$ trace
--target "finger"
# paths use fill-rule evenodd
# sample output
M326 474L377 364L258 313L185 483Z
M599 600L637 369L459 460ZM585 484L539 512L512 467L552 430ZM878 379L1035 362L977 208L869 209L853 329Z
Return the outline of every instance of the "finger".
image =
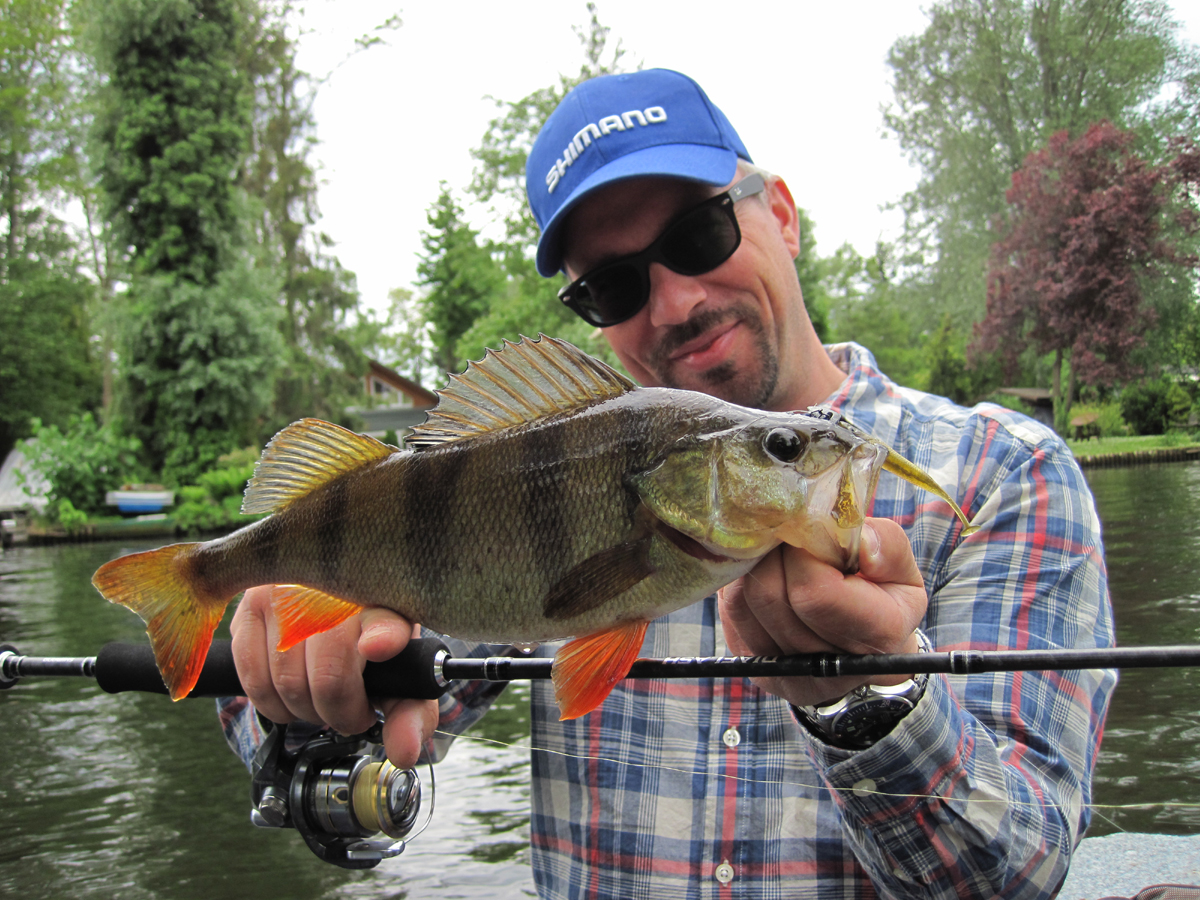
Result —
M284 724L296 719L275 689L271 674L270 660L271 654L266 618L271 590L269 586L248 589L239 603L231 622L232 652L239 679L245 693L257 710L274 722Z
M864 524L859 574L870 581L880 585L891 584L924 587L923 577L917 565L909 540L900 525L892 519L866 519Z
M385 716L383 731L384 746L389 760L399 768L410 768L415 765L426 741L433 735L438 723L438 704L436 700L392 699L381 702L380 707Z
M375 724L377 717L374 709L367 697L362 677L366 660L358 651L362 627L362 613L324 632L311 636L304 642L308 694L318 719L342 734L356 734L366 731Z
M814 652L832 649L830 644L815 634L791 603L792 594L805 589L808 579L823 574L829 568L802 549L781 544L743 579L740 586L741 608L731 603L729 611L734 625L749 643L753 653L761 655Z
M368 608L361 615L361 634L358 641L358 650L365 659L377 662L390 659L400 653L411 638L416 636L413 625L393 611L383 608Z
M276 618L273 614L268 616L266 622L271 680L275 690L291 715L296 718L321 726L325 725L313 702L309 685L308 665L306 656L308 640L302 641L285 651L277 650L280 634Z
M854 653L885 653L911 649L912 634L923 617L927 601L922 580L906 536L897 523L877 518L864 525L864 564L857 574L848 576L805 555L785 555L785 575L789 588L789 602L796 614L821 638L835 647Z
M752 594L756 597L777 592L782 594L783 572L778 548L758 562L749 573L718 591L719 614L730 651L738 655L776 655L781 649L755 612L760 605L747 595Z

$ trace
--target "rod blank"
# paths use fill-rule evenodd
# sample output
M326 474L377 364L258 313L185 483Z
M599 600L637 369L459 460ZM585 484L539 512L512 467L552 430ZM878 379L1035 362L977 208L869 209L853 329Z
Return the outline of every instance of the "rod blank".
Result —
M1007 671L1188 667L1200 666L1200 646L1183 645L1092 649L965 651L902 654L860 655L821 653L782 657L695 657L636 660L627 678L683 678L795 676L823 677L937 673L962 675ZM553 659L521 657L451 658L442 642L432 637L411 641L405 651L391 661L368 664L364 675L369 695L381 697L437 698L447 690L450 682L461 680L513 681L550 679ZM149 645L112 643L104 646L97 657L67 658L21 656L11 644L0 644L0 688L10 687L22 677L42 675L94 677L101 688L110 693L133 691L166 693ZM196 689L188 696L226 696L243 694L228 642L214 641Z

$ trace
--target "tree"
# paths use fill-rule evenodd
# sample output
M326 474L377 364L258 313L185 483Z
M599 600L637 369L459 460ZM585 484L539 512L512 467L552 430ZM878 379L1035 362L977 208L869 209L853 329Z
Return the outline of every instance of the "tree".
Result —
M423 317L430 327L429 336L434 348L433 361L442 372L458 372L463 361L457 348L460 339L477 319L488 310L492 300L503 288L503 272L486 247L480 245L477 232L464 222L462 210L454 200L447 184L442 181L440 195L428 212L430 230L422 232L423 253L418 266L419 284L428 289L419 301Z
M0 298L0 451L1 458L18 438L28 435L32 418L63 426L71 412L93 408L99 398L97 367L90 345L89 306L93 291L80 266L68 231L52 213L67 191L73 162L69 116L63 113L71 101L73 45L65 22L66 0L0 0Z
M99 374L91 352L87 306L93 288L75 269L70 242L59 230L40 225L29 230L21 244L26 253L8 261L0 281L0 386L0 459L16 441L30 434L32 419L64 427L72 413L95 408L100 398Z
M895 104L884 111L885 123L923 174L917 189L902 201L908 217L906 243L931 262L922 280L926 293L962 327L979 316L985 294L986 261L994 236L988 228L1001 211L1010 176L1033 151L1062 129L1077 137L1092 123L1104 118L1140 132L1144 140L1165 142L1169 136L1197 132L1200 61L1178 38L1178 29L1161 0L940 0L929 9L930 24L922 34L897 40L887 58L894 75Z
M366 359L349 318L358 311L359 298L353 277L330 251L333 239L313 228L319 217L316 170L310 156L316 144L313 104L319 84L296 65L296 41L291 35L292 3L252 5L241 67L252 75L253 98L248 157L242 168L241 185L260 203L253 224L262 264L277 269L282 280L280 325L285 348L275 386L272 419L277 427L306 415L339 421L358 390ZM366 35L357 42L361 48L384 41L378 34ZM374 31L398 27L396 16Z
M99 70L106 78L96 119L99 170L108 220L130 251L132 280L121 302L122 341L119 347L129 428L147 450L152 469L162 468L166 480L190 481L259 427L267 408L279 344L273 312L276 287L271 271L257 272L246 241L247 204L236 184L250 126L250 80L236 63L247 36L249 8L240 0L109 0L89 6L89 34Z
M1102 121L1073 141L1065 130L1054 135L1046 148L1030 155L1014 177L1007 198L1011 208L1007 235L994 246L988 282L987 315L978 328L977 349L999 353L1011 374L1021 351L1031 345L1038 354L1054 354L1052 374L1056 421L1066 421L1077 378L1087 384L1110 383L1139 374L1131 361L1131 352L1141 344L1155 314L1145 301L1146 280L1172 266L1195 267L1198 259L1165 236L1163 212L1174 207L1170 226L1186 235L1197 232L1197 215L1186 195L1187 188L1200 186L1200 150L1185 147L1170 164L1152 166L1133 152L1135 135ZM1061 384L1062 366L1069 360L1069 386L1064 394Z
M548 117L574 86L593 77L623 71L621 60L624 54L619 41L610 49L610 29L600 23L594 3L588 3L589 24L574 30L584 50L584 61L576 75L560 76L556 83L535 91L515 102L496 101L502 113L490 122L479 147L471 151L478 163L469 190L477 202L490 207L491 215L505 223L505 244L497 249L506 278L504 289L495 293L489 309L462 336L459 353L464 358L479 358L487 347L498 347L502 340L543 331L565 339L619 366L614 355L592 326L587 325L557 300L558 282L538 276L532 256L540 232L526 202L524 175L529 150Z

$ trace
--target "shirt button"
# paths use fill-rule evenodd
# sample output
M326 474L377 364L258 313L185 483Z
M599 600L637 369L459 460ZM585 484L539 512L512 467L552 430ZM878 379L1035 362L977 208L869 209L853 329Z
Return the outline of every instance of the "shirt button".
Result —
M875 792L877 787L876 783L873 779L865 778L856 783L852 787L852 791L856 797L864 797Z
M741 736L736 727L730 727L722 734L722 740L728 747L733 748L737 747L741 741Z
M735 878L735 871L727 860L717 866L714 873L715 878L722 884L728 884Z

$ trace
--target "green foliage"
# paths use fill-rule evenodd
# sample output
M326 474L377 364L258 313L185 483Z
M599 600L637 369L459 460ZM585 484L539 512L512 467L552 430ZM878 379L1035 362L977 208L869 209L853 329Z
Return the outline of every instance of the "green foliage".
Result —
M52 509L51 518L56 521L70 534L74 534L82 530L87 523L89 518L87 513L75 508L69 499L63 498L47 509Z
M15 441L29 435L32 418L65 427L71 413L96 407L100 399L100 375L91 348L87 307L93 292L90 283L75 269L66 238L52 223L40 223L36 232L27 228L20 255L7 261L0 279L0 386L0 457L7 453Z
M480 245L477 232L464 222L462 210L454 200L444 181L439 196L427 214L430 230L422 232L423 254L418 265L419 283L428 290L419 300L423 320L430 326L429 337L434 347L433 362L443 372L458 372L464 363L457 346L460 339L477 319L488 311L493 299L503 289L504 273L487 248Z
M6 262L19 255L27 224L41 217L40 202L61 190L70 168L71 151L62 111L69 98L71 83L71 39L64 25L67 0L5 0L0 5L0 223L4 224L0 249L0 279Z
M895 85L895 103L885 111L885 123L924 174L916 190L905 198L907 250L927 258L930 268L921 278L927 301L952 314L962 328L982 314L991 222L1003 209L1005 189L1026 156L1062 128L1075 136L1100 118L1138 129L1148 139L1195 132L1200 67L1194 53L1183 48L1164 2L1097 3L1092 0L940 0L928 10L929 25L922 34L899 39L888 54Z
M1117 402L1098 403L1083 403L1075 404L1072 409L1072 419L1093 414L1097 417L1095 421L1100 437L1120 437L1130 435L1132 430L1122 414L1122 405Z
M191 482L220 456L235 447L257 439L272 398L274 374L282 347L276 324L275 285L270 271L250 268L248 262L220 272L214 285L204 286L165 277L136 279L121 306L126 411L132 430L146 446L153 469L161 468L164 481L169 484Z
M215 467L199 474L196 484L186 485L179 489L180 501L173 512L173 518L178 526L185 531L208 531L237 527L262 517L245 515L240 512L242 498L248 481L253 474L258 455L253 446L218 457Z
M926 357L924 352L925 321L911 299L911 289L897 277L898 265L890 246L881 244L873 257L862 257L847 243L822 262L824 292L830 299L829 321L832 341L856 341L870 349L883 372L901 384L925 384Z
M560 76L557 83L529 94L515 102L496 101L502 114L491 121L479 147L471 151L478 164L469 191L478 202L488 206L492 215L505 223L506 245L488 249L501 261L504 283L491 293L490 304L459 337L456 352L459 360L480 358L488 347L497 348L504 339L515 340L522 335L550 334L570 341L616 365L617 361L598 330L584 323L557 300L558 280L539 277L531 257L539 232L526 201L524 174L529 150L547 118L574 86L593 77L620 71L623 52L618 41L610 50L609 29L600 23L594 3L588 3L588 26L574 29L584 50L584 61L576 75Z
M947 313L943 318L941 327L931 336L924 346L928 367L928 378L926 388L930 392L947 397L961 404L971 404L980 387L968 368L961 337L956 334L951 318Z
M1186 391L1176 382L1161 378L1154 380L1147 380L1125 387L1120 396L1121 413L1136 435L1162 434L1169 430L1172 424L1185 422L1191 407L1191 400Z
M497 100L496 105L503 113L491 121L479 147L470 152L480 165L475 170L469 191L480 202L490 205L496 217L506 222L506 240L518 255L524 255L525 249L536 245L539 231L527 204L525 188L525 165L533 142L548 117L572 88L582 82L601 75L623 71L621 60L624 54L618 40L606 62L610 29L600 23L594 2L588 2L589 23L585 28L573 28L582 46L585 58L578 73L572 76L559 75L558 83L535 91L515 102Z
M805 210L798 208L800 249L794 262L806 309L818 337L824 343L830 342L829 312L832 302L825 283L826 263L816 255L815 224Z
M244 5L238 0L104 0L90 4L90 34L100 70L107 76L96 121L102 186L107 198L107 216L131 249L136 272L173 275L200 284L212 283L223 266L224 236L235 231L238 218L233 177L244 156L250 124L250 87L247 75L236 66L246 22Z
M253 83L253 106L250 151L242 170L241 185L259 204L252 221L260 259L280 273L282 314L280 324L285 347L276 381L271 424L274 428L308 415L335 421L342 421L344 407L358 399L359 377L365 369L364 347L376 337L361 315L355 325L349 322L359 303L354 274L344 269L330 250L333 240L313 227L319 218L316 169L311 157L316 144L313 108L317 85L296 64L297 46L291 21L296 12L290 2L250 4L246 40L241 50L241 67L250 73ZM394 16L375 30L389 30L400 25ZM369 44L383 40L378 36L366 38Z
M64 430L35 420L33 437L24 442L23 450L31 469L50 483L49 504L60 516L73 510L85 516L106 513L105 492L119 489L124 483L141 481L144 473L138 458L140 443L136 438L122 435L111 425L99 425L90 413L70 417Z

